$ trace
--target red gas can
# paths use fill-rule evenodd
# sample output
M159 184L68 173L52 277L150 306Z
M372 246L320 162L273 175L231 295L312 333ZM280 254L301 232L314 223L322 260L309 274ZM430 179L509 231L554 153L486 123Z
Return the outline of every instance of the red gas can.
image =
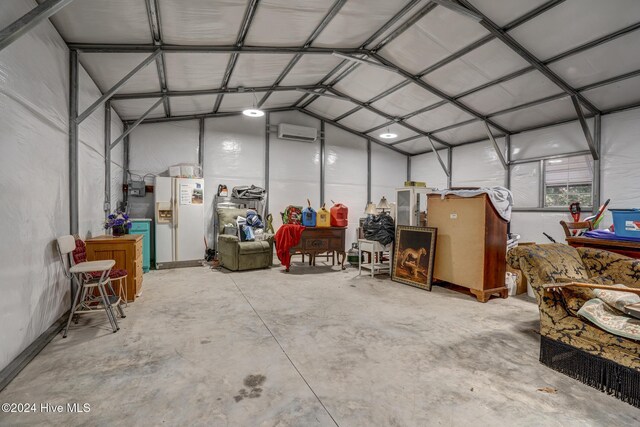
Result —
M331 222L331 226L338 227L346 227L348 224L348 207L340 203L336 203L332 201L335 204L331 207L330 212Z

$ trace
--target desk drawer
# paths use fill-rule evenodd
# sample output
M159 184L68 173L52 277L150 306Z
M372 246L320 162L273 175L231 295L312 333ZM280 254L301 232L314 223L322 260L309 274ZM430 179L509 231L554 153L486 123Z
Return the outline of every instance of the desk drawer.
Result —
M304 249L311 250L328 250L329 246L329 243L330 239L326 238L313 238L304 241L305 246Z

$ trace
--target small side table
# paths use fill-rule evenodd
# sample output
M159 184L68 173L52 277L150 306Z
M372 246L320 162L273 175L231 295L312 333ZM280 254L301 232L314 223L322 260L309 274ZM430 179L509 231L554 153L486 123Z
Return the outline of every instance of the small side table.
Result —
M376 274L380 274L385 273L390 274L391 268L391 257L389 256L388 262L383 262L383 253L391 251L392 244L384 245L376 241L362 239L358 239L358 253L360 261L359 268L359 276L361 273L363 268L370 270L371 278ZM368 252L370 257L368 263L362 262L362 252ZM378 262L376 262L376 255L380 256Z

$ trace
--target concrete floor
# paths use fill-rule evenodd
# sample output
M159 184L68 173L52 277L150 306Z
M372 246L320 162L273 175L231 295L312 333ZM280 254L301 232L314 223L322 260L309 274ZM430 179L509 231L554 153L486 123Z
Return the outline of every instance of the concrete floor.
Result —
M493 299L484 305L465 295L436 286L431 293L390 281L387 276L358 277L356 270L295 265L288 275L279 268L232 274L199 268L158 271L145 275L143 297L129 307L118 333L112 334L103 315L84 316L64 340L58 335L0 395L0 402L66 403L90 403L90 413L0 414L1 425L129 425L298 426L406 426L527 425L534 426L639 425L640 410L547 368L538 362L537 307L525 298ZM558 390L555 394L538 390L546 387Z

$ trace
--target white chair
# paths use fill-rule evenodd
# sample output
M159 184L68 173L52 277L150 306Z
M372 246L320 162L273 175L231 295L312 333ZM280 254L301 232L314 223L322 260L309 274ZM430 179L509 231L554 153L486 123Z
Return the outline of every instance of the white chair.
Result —
M88 261L72 265L68 255L76 249L75 237L68 235L57 238L59 256L64 268L65 275L77 284L73 299L71 311L62 337L66 338L70 324L74 316L85 313L93 313L104 309L111 325L114 333L120 330L113 310L114 305L122 318L126 317L119 296L114 293L109 277L109 273L115 264L115 260ZM107 293L105 285L109 287L111 294ZM99 296L95 295L94 289L98 290ZM100 273L99 278L95 273Z

